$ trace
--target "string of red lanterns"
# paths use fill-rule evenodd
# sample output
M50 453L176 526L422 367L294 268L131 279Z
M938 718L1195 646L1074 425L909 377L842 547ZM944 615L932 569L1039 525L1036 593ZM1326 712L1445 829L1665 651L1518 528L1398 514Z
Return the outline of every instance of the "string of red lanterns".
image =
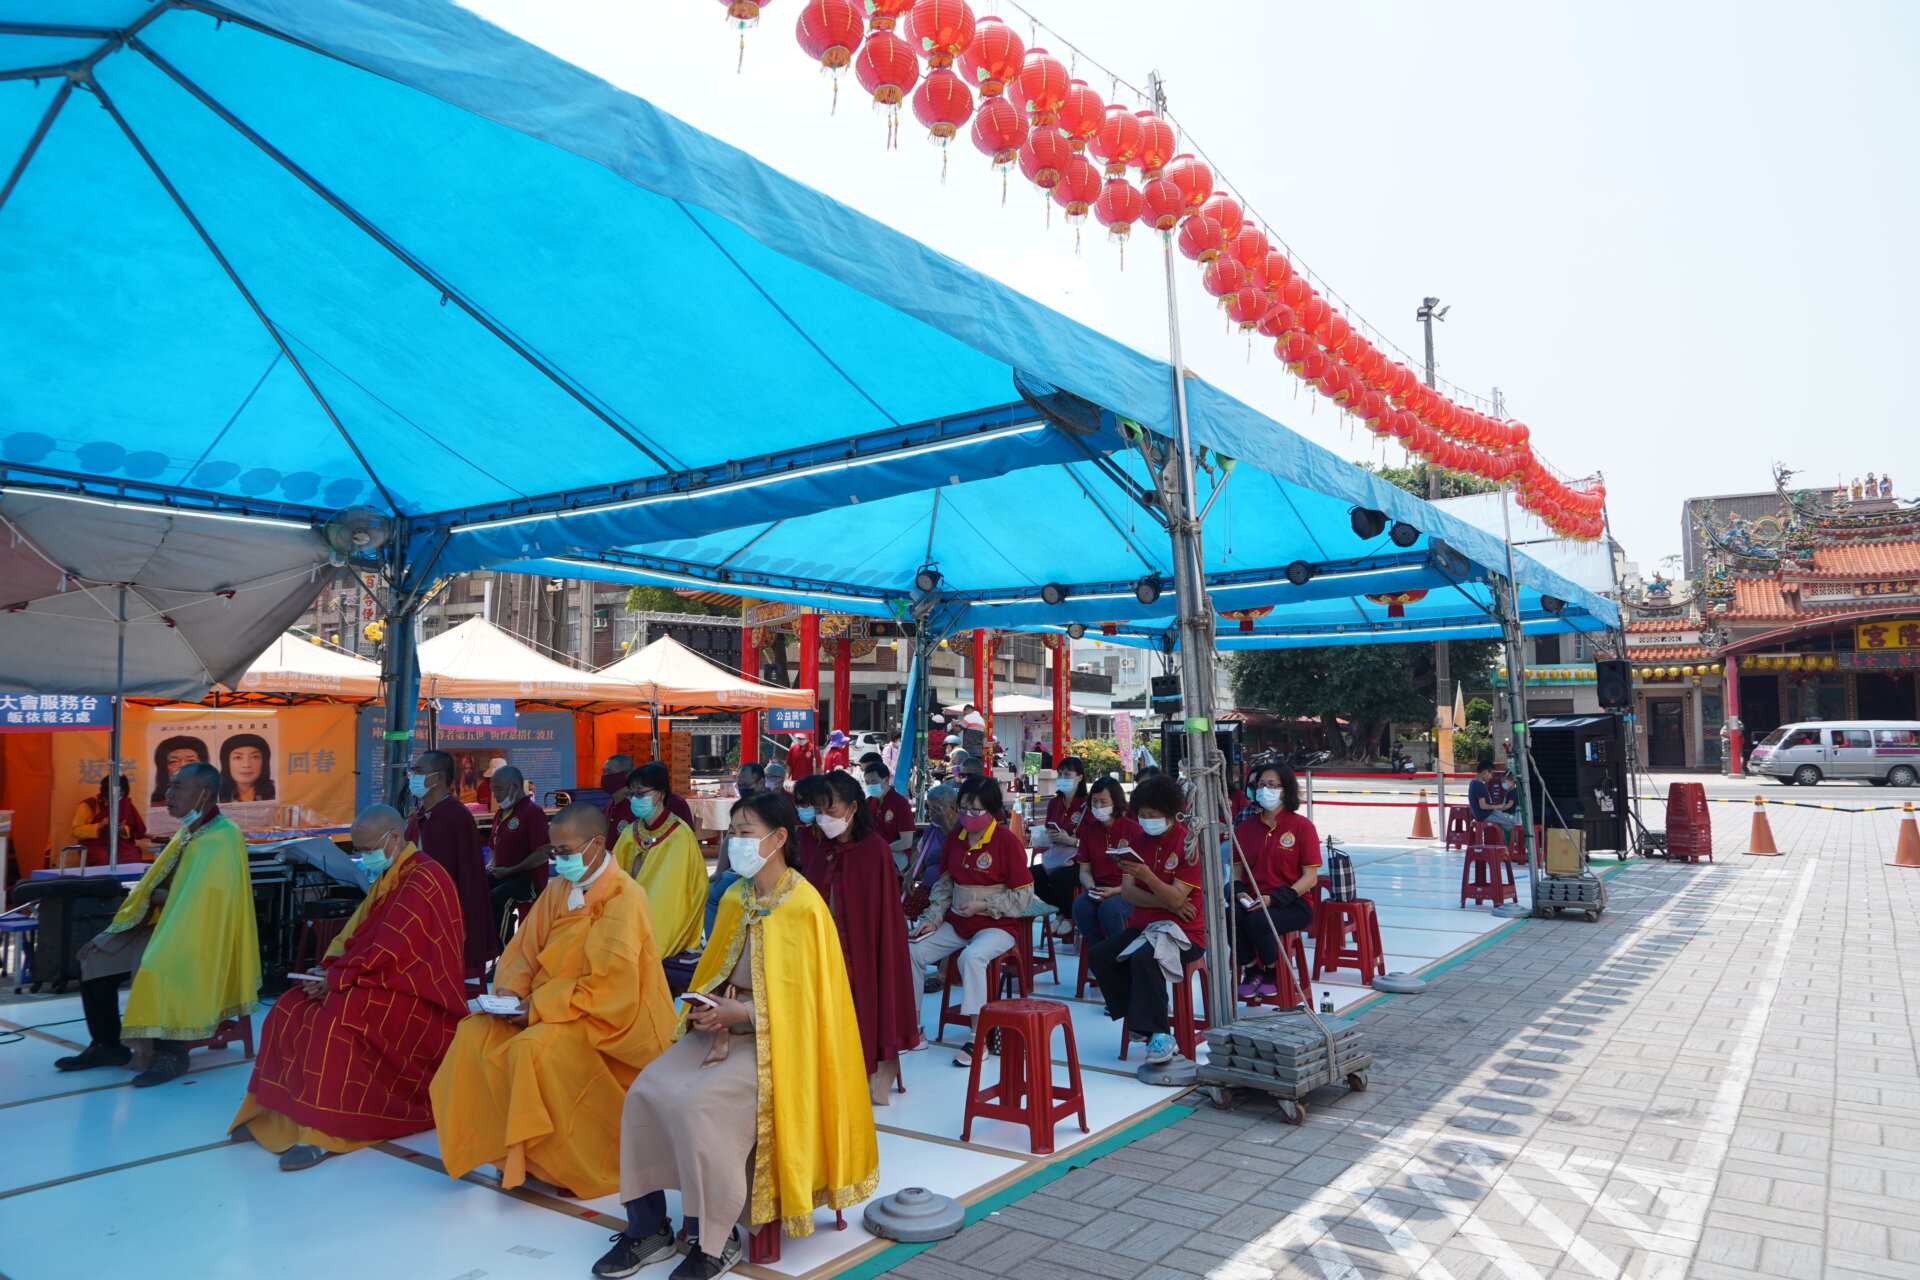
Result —
M796 21L798 43L836 80L850 64L859 83L887 118L889 145L895 145L899 107L909 100L915 116L943 151L971 119L971 142L1003 176L1014 166L1078 227L1090 214L1121 247L1142 223L1163 234L1201 268L1202 285L1240 331L1268 338L1278 361L1378 437L1445 471L1511 485L1519 504L1564 537L1591 541L1605 535L1604 485L1573 486L1559 479L1534 452L1524 423L1494 418L1428 387L1403 364L1389 358L1318 292L1226 191L1217 191L1213 170L1193 154L1175 154L1176 131L1154 112L1110 104L1043 47L1030 48L1006 22L993 15L976 17L966 0L864 0L806 0ZM724 0L730 20L745 26L766 5ZM907 39L896 31L904 15Z

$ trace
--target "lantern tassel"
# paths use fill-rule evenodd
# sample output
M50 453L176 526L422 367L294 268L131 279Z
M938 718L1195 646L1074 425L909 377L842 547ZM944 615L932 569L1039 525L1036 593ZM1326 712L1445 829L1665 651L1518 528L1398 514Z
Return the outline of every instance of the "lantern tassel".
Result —
M838 80L836 77L832 82L832 94L830 110L830 116L837 115L838 85Z
M947 148L943 145L941 151L941 164L940 181L942 186L947 185L948 153Z
M744 36L744 25L743 23L740 34L736 70L736 76L743 74L744 58L744 49L745 45Z

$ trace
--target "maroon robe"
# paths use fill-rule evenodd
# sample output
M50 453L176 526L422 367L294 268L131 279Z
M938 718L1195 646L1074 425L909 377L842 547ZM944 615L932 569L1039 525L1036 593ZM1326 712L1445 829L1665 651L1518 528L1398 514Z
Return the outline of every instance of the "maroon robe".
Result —
M465 977L476 980L483 976L486 965L500 954L499 935L491 904L490 885L476 821L464 804L450 794L426 813L416 811L407 824L406 837L446 870L454 885L463 923Z
M433 1128L428 1087L467 1009L462 979L462 938L453 882L437 862L409 854L377 880L363 913L322 962L328 994L319 1002L309 999L299 983L277 1001L264 1022L249 1090L259 1103L330 1136L357 1142L379 1141Z
M814 882L831 909L841 940L868 1074L874 1074L881 1062L894 1059L920 1041L918 1008L919 984L915 982L893 853L879 835L871 832L863 839L845 844L823 841L815 860L827 883Z

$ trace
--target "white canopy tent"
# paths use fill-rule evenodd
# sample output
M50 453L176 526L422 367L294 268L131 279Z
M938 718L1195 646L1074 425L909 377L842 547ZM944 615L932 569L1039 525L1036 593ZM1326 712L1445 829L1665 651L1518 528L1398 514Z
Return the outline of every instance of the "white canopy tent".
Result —
M726 670L669 636L661 636L643 648L600 670L599 676L617 679L642 693L643 700L655 706L680 710L752 710L772 707L805 708L815 705L815 691L773 686Z
M578 670L548 657L478 616L418 645L421 698L505 698L539 702L644 704L649 700L645 692L631 682L601 673Z
M381 671L378 664L290 632L278 637L227 692L239 698L309 697L372 701L381 695Z

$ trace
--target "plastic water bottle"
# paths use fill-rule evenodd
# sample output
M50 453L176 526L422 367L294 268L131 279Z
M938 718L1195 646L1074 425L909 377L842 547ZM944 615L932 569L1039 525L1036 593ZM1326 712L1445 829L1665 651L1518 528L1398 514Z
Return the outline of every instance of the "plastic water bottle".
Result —
M1323 1014L1331 1014L1335 1011L1333 1002L1330 991L1323 989L1322 997L1319 1008L1319 1012Z

